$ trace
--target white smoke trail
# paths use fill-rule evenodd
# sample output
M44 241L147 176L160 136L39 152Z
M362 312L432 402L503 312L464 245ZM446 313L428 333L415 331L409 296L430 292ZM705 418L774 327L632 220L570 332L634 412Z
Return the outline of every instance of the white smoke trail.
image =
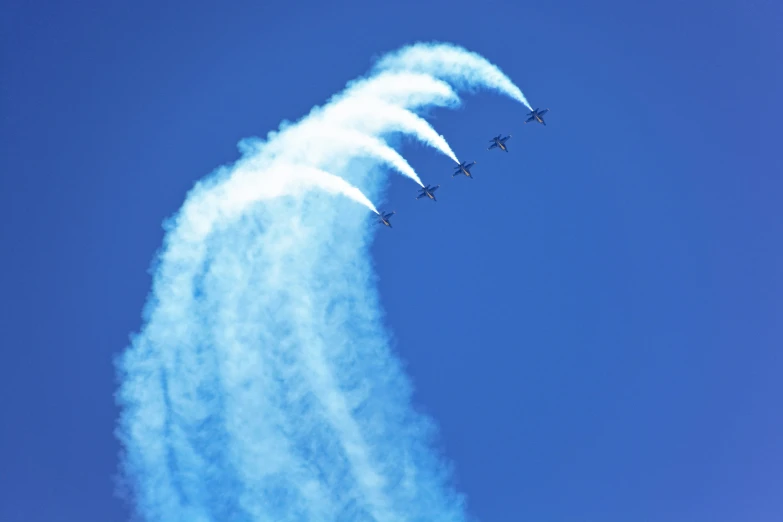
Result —
M394 132L401 132L415 136L421 142L434 148L447 156L457 163L460 163L456 156L443 136L437 133L426 120L407 110L394 106L372 100L368 100L360 106L353 104L346 106L340 115L346 124L367 133L376 134L382 134ZM383 120L368 120L366 116L367 112L384 115Z
M192 195L183 207L180 230L189 243L202 242L216 224L232 220L247 210L248 206L265 200L301 194L306 191L320 189L328 193L343 195L363 205L378 215L378 210L360 190L339 177L324 171L305 165L274 163L263 168L258 162L251 161L234 171L232 176L224 181ZM362 135L369 142L369 152L376 152L372 147L377 145L369 137ZM380 156L386 159L388 154L382 149ZM411 176L418 179L415 173L408 167ZM397 152L389 148L394 154L388 153L392 158Z
M454 107L459 106L460 100L450 85L435 78L431 74L413 73L397 70L395 71L383 71L369 78L349 82L347 89L337 97L337 102L345 99L358 100L377 99L406 108L413 108L426 105L430 105Z
M483 87L496 90L520 102L532 111L532 108L520 89L497 67L483 57L452 44L440 43L418 43L385 56L376 64L376 71L390 71L401 70L417 72L423 72L460 84L465 87Z
M431 446L431 424L411 409L409 383L387 344L368 254L370 235L361 208L321 193L341 194L377 212L364 192L377 197L384 182L377 165L385 162L406 173L400 156L378 139L381 134L402 131L456 159L448 145L423 119L409 111L430 106L454 106L459 100L449 86L424 74L386 73L354 83L322 109L315 109L306 118L260 140L242 142L243 158L230 168L221 169L191 190L179 214L169 222L141 332L117 362L122 382L117 398L123 410L117 433L126 450L123 467L135 493L138 513L149 522L276 521L399 521L418 520L465 521L462 499L448 486L448 475Z
M300 160L304 158L311 164L326 164L343 154L346 149L353 150L355 155L367 155L385 163L423 187L421 180L405 158L383 141L369 133L359 132L355 130L342 128L338 122L325 119L311 125L304 125L296 135L299 150L297 155ZM323 145L337 146L331 149L325 149ZM320 147L309 147L314 143L319 143Z
M426 145L432 146L459 164L459 161L444 138L435 131L427 121L408 110L424 105L434 106L457 107L460 102L459 97L448 84L426 75L400 72L396 73L384 73L372 78L351 82L345 92L333 98L331 104L323 109L316 109L296 127L296 132L283 132L269 147L269 153L282 154L293 152L299 156L310 153L307 144L318 140L308 128L319 125L326 120L331 128L338 125L375 135L398 132L409 134Z

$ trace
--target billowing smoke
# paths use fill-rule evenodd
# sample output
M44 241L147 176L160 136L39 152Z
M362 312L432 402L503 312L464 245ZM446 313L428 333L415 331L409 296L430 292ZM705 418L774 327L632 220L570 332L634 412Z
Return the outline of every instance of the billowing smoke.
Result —
M500 69L479 55L448 43L418 43L385 56L376 64L376 71L391 71L402 70L426 73L455 83L461 88L473 88L477 87L493 89L514 99L525 105L528 109L533 110L521 91Z
M414 111L433 106L454 107L460 100L449 85L499 89L516 98L513 83L484 59L451 45L440 59L416 59L407 66L396 60L422 48L416 45L380 61L393 67L352 83L326 105L263 139L241 142L242 158L233 166L220 169L192 188L180 212L166 224L167 233L156 267L143 328L117 362L121 383L117 396L122 412L117 432L124 447L122 467L141 518L150 522L299 521L465 521L462 497L450 488L448 471L432 447L432 423L411 408L409 383L388 343L368 252L373 230L367 209L377 213L370 199L379 197L386 182L381 165L390 166L420 183L407 161L384 142L382 137L400 132L431 146L458 162L445 139Z

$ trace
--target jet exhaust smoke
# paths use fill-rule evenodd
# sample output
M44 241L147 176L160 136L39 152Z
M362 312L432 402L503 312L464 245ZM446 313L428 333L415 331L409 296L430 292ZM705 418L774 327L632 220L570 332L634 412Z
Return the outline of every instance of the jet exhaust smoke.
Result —
M479 55L452 44L444 43L418 43L385 56L376 64L376 71L388 71L403 70L415 72L422 72L457 83L466 88L482 87L498 91L520 102L532 111L533 109L519 88L497 67Z
M333 124L326 123L322 125L307 129L312 131L312 139L334 145L340 144L344 147L353 148L356 155L364 154L375 158L393 168L405 176L413 180L421 186L423 185L419 177L404 157L380 139L370 135L352 130L348 130L338 127Z
M415 114L402 108L373 100L367 100L361 107L355 104L344 108L340 115L350 125L365 132L376 134L384 134L398 132L412 135L421 142L436 149L458 163L458 159L443 136L438 134L427 121ZM366 112L384 115L382 119L366 120Z
M412 409L410 385L400 363L389 348L368 251L372 236L364 208L379 213L368 197L379 198L385 182L381 165L389 165L421 184L412 167L381 139L392 132L411 136L459 162L447 143L415 110L458 105L459 99L447 81L458 87L498 84L495 68L482 58L452 46L437 60L413 60L408 69L394 59L421 48L414 46L380 61L395 68L357 81L297 123L284 125L265 140L251 139L239 143L243 158L200 181L189 193L180 211L165 224L166 236L155 267L153 286L144 314L144 326L116 362L121 383L116 398L122 410L116 433L124 448L122 470L139 516L148 522L287 521L393 522L415 520L466 521L462 499L450 486L448 469L432 448L433 423Z

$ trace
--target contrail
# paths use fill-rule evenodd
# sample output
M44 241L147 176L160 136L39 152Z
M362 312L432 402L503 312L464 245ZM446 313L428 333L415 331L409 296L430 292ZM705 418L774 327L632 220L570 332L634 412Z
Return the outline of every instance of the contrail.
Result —
M385 163L423 187L421 180L414 170L400 153L389 146L382 140L372 135L354 130L342 128L332 121L327 120L315 125L303 125L300 132L296 134L298 145L298 157L307 159L308 163L321 164L336 161L338 156L344 155L345 149L353 150L355 155L368 155ZM336 148L310 147L316 143L323 145L337 146Z
M337 101L346 100L363 101L367 99L377 99L407 108L413 108L426 105L457 107L460 103L460 99L449 84L435 78L431 74L413 73L399 70L395 71L383 71L369 78L349 82L348 87L343 94L337 97Z
M350 83L344 91L296 123L286 124L266 138L241 142L242 159L200 181L189 193L180 211L165 224L166 236L155 266L153 286L144 314L144 326L116 362L121 382L117 397L122 412L116 433L124 448L122 468L134 497L137 513L148 522L287 521L396 522L419 520L466 522L462 497L453 490L446 465L433 449L434 425L411 407L411 387L400 363L389 348L368 251L372 237L364 207L378 213L368 197L380 197L385 181L381 164L416 175L404 159L381 140L383 135L399 132L420 140L457 161L445 140L414 112L434 106L456 106L460 101L449 85L432 77L438 75L458 85L469 85L475 72L441 74L442 65L382 73Z
M351 126L365 132L377 135L396 132L401 132L415 136L421 142L436 149L450 158L457 163L460 163L456 156L443 136L437 133L426 120L407 110L388 104L371 100L367 100L360 105L356 104L344 107L341 116ZM375 114L383 114L384 118L370 120L365 117L368 112Z
M440 77L458 84L467 88L482 87L496 90L520 102L532 111L533 109L519 88L497 67L479 55L452 44L442 43L418 43L385 56L376 63L376 71L387 71L401 70L417 72L421 71L436 77Z
M363 205L378 215L377 209L367 197L357 188L339 177L324 171L304 165L273 163L263 168L254 161L248 161L235 170L232 176L205 189L197 186L183 207L180 232L189 232L188 241L193 242L203 241L216 224L233 219L245 212L250 205L266 200L287 196L299 195L306 191L320 189L331 194L341 194Z
M460 102L459 97L448 84L424 74L398 73L384 73L376 77L351 82L345 92L332 98L332 104L323 109L316 109L294 129L286 129L271 146L276 154L294 150L298 154L308 154L305 147L312 141L310 127L321 126L323 121L328 121L329 127L340 126L376 135L398 132L409 134L426 145L432 146L459 164L459 161L443 136L437 133L428 122L409 110L424 106L457 107Z
M351 82L344 92L332 98L329 105L323 108L316 108L295 126L288 126L279 133L275 133L265 150L267 157L282 157L296 161L305 160L314 164L337 161L351 153L350 148L360 145L355 141L346 148L324 147L325 142L339 139L338 134L345 135L339 128L349 131L359 131L375 136L396 132L409 134L423 143L434 147L458 163L457 158L444 138L433 129L427 121L410 111L423 106L442 106L453 107L460 104L459 98L450 86L444 82L423 74L400 73L384 73L374 77ZM408 163L393 150L376 142L372 145L365 138L362 150L366 153L373 154L422 186L423 184ZM324 136L325 129L331 136Z

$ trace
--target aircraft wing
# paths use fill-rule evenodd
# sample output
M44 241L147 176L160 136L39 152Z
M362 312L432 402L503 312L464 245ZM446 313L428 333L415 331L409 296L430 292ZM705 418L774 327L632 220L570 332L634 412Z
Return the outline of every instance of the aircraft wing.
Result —
M487 150L489 150L493 148L497 147L497 142L492 141L494 142L492 144L490 147L489 146Z
M527 123L533 121L535 118L535 116L531 116L524 122Z
M545 114L549 111L549 109L545 109L541 111L538 114L539 116L543 116Z

